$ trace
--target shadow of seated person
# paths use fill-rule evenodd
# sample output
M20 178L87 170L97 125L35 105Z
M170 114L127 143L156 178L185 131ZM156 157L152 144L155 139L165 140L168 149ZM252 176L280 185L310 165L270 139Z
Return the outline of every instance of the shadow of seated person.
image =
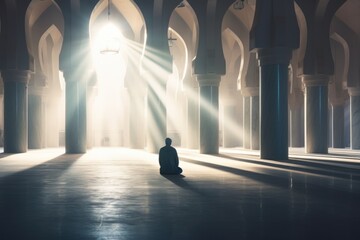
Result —
M172 141L170 138L166 138L165 141L165 146L160 149L159 154L160 174L168 175L174 175L181 174L182 170L179 166L179 161L177 152L175 148L171 146Z

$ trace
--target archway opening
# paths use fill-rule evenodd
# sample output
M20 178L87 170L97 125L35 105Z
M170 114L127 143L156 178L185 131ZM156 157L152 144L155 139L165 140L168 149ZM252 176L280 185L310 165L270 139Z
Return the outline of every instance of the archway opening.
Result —
M90 34L92 57L95 73L92 81L88 86L88 104L87 118L88 126L87 135L88 147L127 147L131 145L130 141L131 115L134 111L139 115L144 115L144 109L135 107L134 99L131 95L131 88L136 88L135 84L139 70L140 57L143 50L143 34L144 24L141 14L132 2L128 1L100 1L94 9L90 21Z
M126 58L123 45L126 43L119 27L114 24L109 22L102 26L95 34L92 44L92 55L95 68L97 81L94 90L95 97L91 106L93 114L93 122L96 127L94 133L93 144L96 146L124 146L125 131L126 127L126 105L127 97L124 85L124 81L126 70Z

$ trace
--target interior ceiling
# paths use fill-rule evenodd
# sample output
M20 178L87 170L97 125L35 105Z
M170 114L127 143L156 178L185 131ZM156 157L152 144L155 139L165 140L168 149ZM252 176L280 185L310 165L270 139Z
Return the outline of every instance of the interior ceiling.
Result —
M336 13L336 17L346 24L352 31L356 33L360 39L360 0L347 0L340 8ZM243 22L246 27L250 30L252 25L255 9L256 0L246 0L245 3L245 8L241 10L235 9L231 6L229 10L241 21Z
M348 26L351 30L355 32L358 37L360 38L360 0L347 0L336 13L336 17L337 17Z
M133 27L133 29L140 31L144 23L144 21L139 11L135 6L134 4L133 4L129 1L113 1L113 4L116 8L124 17Z
M181 17L188 27L189 29L193 29L194 23L193 25L194 18L190 10L186 7L180 7L182 8L177 8L176 11L180 17Z
M235 9L232 5L229 9L229 11L233 13L244 25L250 32L250 30L252 26L253 20L255 13L256 0L245 0L244 9Z
M32 1L29 6L28 11L32 13L29 19L29 25L32 26L35 21L41 16L41 12L42 13L52 5L52 2L50 1L43 1L37 0L39 1Z
M360 0L347 0L340 8L336 13L336 17L343 22L360 38ZM113 1L113 3L117 9L119 11L123 14L126 19L129 19L129 23L133 26L134 29L140 29L143 24L143 20L141 16L135 6L128 1ZM232 6L228 9L250 30L252 23L254 15L256 0L247 0L244 9L240 10L236 10ZM191 29L193 25L193 17L189 16L190 12L179 8L177 11ZM37 0L36 2L42 3L35 6L38 8L44 8L42 9L36 9L42 11L48 7L49 2ZM105 11L107 1L103 1L100 5L100 11ZM34 22L34 19L30 20Z

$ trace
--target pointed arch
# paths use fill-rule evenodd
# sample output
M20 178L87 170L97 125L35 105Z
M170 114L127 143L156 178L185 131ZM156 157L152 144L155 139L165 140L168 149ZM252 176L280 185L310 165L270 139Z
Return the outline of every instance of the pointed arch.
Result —
M44 72L44 65L48 61L43 59L40 61L41 56L40 54L40 50L44 42L41 40L49 34L54 38L55 48L61 49L63 41L64 29L64 21L63 16L59 7L55 2L51 1L32 1L28 8L26 15L26 21L25 30L26 36L27 46L29 53L34 60L33 71Z
M192 71L192 62L195 58L197 53L199 37L199 29L198 20L196 15L192 7L188 2L184 2L184 4L176 8L171 17L169 27L176 32L176 37L185 46L186 50L185 68L181 77L183 84L184 89L190 86L197 85L195 79L191 77Z

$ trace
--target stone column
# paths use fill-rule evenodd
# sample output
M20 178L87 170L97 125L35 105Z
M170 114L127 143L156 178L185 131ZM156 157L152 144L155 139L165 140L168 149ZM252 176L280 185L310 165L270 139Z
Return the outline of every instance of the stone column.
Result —
M335 148L345 148L344 135L344 105L333 105L332 108L332 147Z
M236 97L236 103L237 115L239 131L235 134L237 135L238 146L243 147L243 138L242 134L243 130L243 101L244 99L242 95L240 90Z
M241 91L244 98L243 119L245 124L243 130L244 148L248 148L259 150L259 87L259 73L258 62L256 58L256 54L253 52L249 53L248 68L242 71L246 71L245 77L241 80Z
M80 76L72 72L64 72L64 76L66 80L66 95L65 93L66 102L65 107L66 105L65 132L65 147L67 153L85 153L87 148L87 139L86 132L87 128L86 119L87 115L86 111L87 87L86 80L78 77Z
M328 120L328 147L332 147L333 146L332 135L333 137L332 125L333 127L332 111L331 104L327 104L331 107L328 108L328 117L329 115Z
M251 118L250 121L250 131L251 129L250 138L251 139L250 142L251 142L250 146L252 150L259 150L259 124L260 126L259 117L259 97L258 95L256 96L251 96L250 99L250 108L251 114L250 113Z
M256 50L260 71L260 157L263 159L283 160L288 158L288 67L292 54L292 50L298 48L300 36L294 6L294 0L257 0L254 21L258 24L254 24L250 32L250 49Z
M329 84L328 90L329 106L331 106L329 109L329 115L331 116L329 119L330 128L329 129L329 146L335 148L345 148L345 133L344 114L345 110L344 107L346 102L348 98L348 88L346 91L345 88L344 83L346 83L346 89L348 86L345 79L349 79L348 76L349 70L348 61L350 60L345 61L345 58L350 57L346 55L344 46L339 42L338 35L332 35L330 42L331 49L334 60L334 73L328 78L330 79Z
M49 89L43 90L48 91L44 95L43 99L42 99L44 107L43 111L45 124L44 131L45 132L44 139L44 147L59 147L61 143L63 147L65 142L64 138L65 138L64 132L60 133L60 123L65 121L65 114L65 110L59 117L61 102L61 93L56 91L52 91L49 87Z
M228 105L224 105L223 124L223 147L228 148L232 147L236 147L238 145L237 140L237 136L235 135L240 133L236 132L236 126L234 129L234 125L236 122L237 115L236 112L236 108L235 104L230 104Z
M188 1L198 18L200 32L198 37L197 54L193 62L193 72L197 77L200 88L200 153L209 154L217 154L219 150L219 85L222 75L226 75L226 64L222 47L222 25L224 16L233 2L233 0L206 0L204 1L190 0Z
M260 125L259 118L259 87L246 87L242 90L243 98L243 148L248 149L259 150L259 138L260 134L259 129Z
M65 121L65 143L66 153L85 153L87 146L87 138L86 134L87 126L87 111L86 107L87 101L87 83L91 80L94 73L92 62L89 31L89 22L94 8L99 1L92 0L90 1L77 1L77 4L70 1L57 1L64 15L64 40L60 56L60 67L64 74L65 82L66 86L65 91L65 109L66 114Z
M3 147L4 143L4 135L3 137L4 130L4 97L4 90L3 81L0 72L0 113L3 113L1 116L0 114L0 147Z
M291 71L290 77L292 77L292 89L290 89L289 100L289 141L290 147L304 147L304 97L302 89L300 85L301 80L298 82L293 76Z
M94 122L94 116L100 113L96 113L94 110L94 106L97 93L96 80L92 81L91 80L91 84L88 84L87 89L87 148L92 148L95 144L95 131L98 129L95 129ZM96 79L95 76L94 79Z
M288 92L288 66L291 55L291 49L283 48L275 48L273 49L263 49L258 51L258 56L260 68L260 104L261 114L260 121L261 125L260 132L260 139L261 148L260 157L263 159L288 159Z
M28 117L29 118L28 125L28 145L29 149L40 149L44 147L43 134L43 107L42 96L40 95L34 94L30 94L28 99L29 103L28 108L29 108L29 112Z
M200 130L200 153L205 154L217 154L219 150L219 118L218 114L219 106L219 87L221 76L217 75L198 75L197 79L199 83L200 91Z
M350 100L350 133L351 149L360 149L360 89L351 89L349 90Z
M304 147L304 114L303 107L299 106L291 108L290 109L290 128L289 126L290 132L290 147Z
M229 148L239 146L239 134L241 134L241 129L239 132L238 114L238 110L236 104L238 91L237 90L236 79L237 75L233 72L229 71L227 76L223 77L222 80L219 91L220 91L220 97L222 112L222 147Z
M137 89L130 87L128 88L129 98L129 115L130 113L129 120L129 133L130 147L136 149L144 149L145 145L145 134L144 136L145 126L144 122L145 116L145 93L138 88Z
M305 149L307 153L328 153L328 87L329 77L324 75L320 75L318 76L303 76L302 80L305 85Z
M33 78L30 82L29 86L28 109L28 145L29 149L40 149L45 147L44 130L44 123L45 125L44 119L45 117L44 112L43 91L46 84L46 77L42 74L35 74L31 76Z
M4 83L4 153L19 153L26 152L28 148L28 84L30 77L30 72L25 70L2 70L2 76Z
M306 46L304 49L304 53L299 61L298 75L302 77L302 80L305 85L305 151L308 153L328 153L328 88L330 76L334 75L334 63L330 46L330 40L329 31L331 23L336 12L345 1L340 0L330 0L328 1L297 1L298 6L301 8L306 20L303 24L306 24L307 33L306 38Z
M193 87L188 89L187 98L187 147L193 149L199 149L199 87Z
M250 96L244 96L243 99L243 148L248 149L250 149L251 146L250 141L250 135L251 129L250 125L251 117L251 113Z

